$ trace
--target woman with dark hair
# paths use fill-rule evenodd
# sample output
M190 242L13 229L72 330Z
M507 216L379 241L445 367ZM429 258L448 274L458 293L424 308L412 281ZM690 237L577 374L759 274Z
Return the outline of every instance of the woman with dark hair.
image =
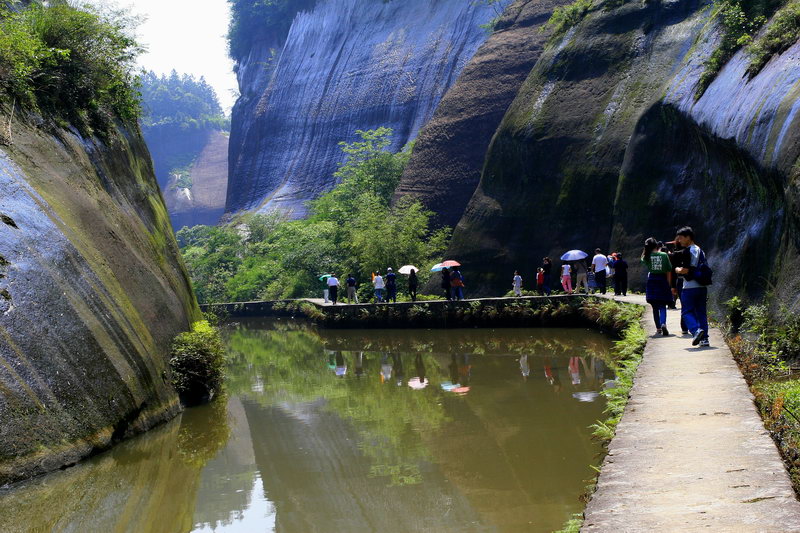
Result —
M667 314L667 307L672 300L671 284L672 266L667 254L660 251L659 244L652 236L645 241L641 261L648 270L648 277L646 287L646 301L653 307L653 315L657 330L664 336L669 335L666 324Z
M446 266L441 272L442 277L440 286L444 292L447 300L451 300L452 297L451 292L451 281L449 269Z
M416 270L411 268L408 283L408 291L411 298L412 302L416 302L418 283L418 278L416 274Z
M551 293L551 277L552 263L550 257L544 257L543 262L541 267L544 275L543 288L544 293L549 297Z

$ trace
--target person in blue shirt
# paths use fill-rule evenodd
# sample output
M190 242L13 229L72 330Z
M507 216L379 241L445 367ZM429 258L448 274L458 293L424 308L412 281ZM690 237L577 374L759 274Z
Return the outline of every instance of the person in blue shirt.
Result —
M387 296L386 300L388 304L389 301L396 303L397 299L396 275L391 267L387 268L387 273L385 277Z

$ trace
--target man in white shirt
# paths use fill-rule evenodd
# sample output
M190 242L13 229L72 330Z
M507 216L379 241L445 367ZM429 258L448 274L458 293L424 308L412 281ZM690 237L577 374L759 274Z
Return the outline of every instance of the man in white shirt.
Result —
M329 293L329 297L333 305L336 305L338 296L338 292L339 282L335 275L331 275L327 280L327 284Z
M375 293L376 300L378 303L383 302L383 292L385 285L383 278L377 271L373 281Z
M602 254L599 248L595 250L595 255L592 261L592 270L595 275L595 281L602 294L606 294L606 267L608 264L608 260L606 256Z

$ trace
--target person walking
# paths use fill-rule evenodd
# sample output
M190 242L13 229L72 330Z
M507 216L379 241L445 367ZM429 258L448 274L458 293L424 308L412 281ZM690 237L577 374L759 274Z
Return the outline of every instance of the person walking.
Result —
M356 291L356 280L353 274L351 272L346 280L346 284L347 296L348 303L352 304L354 300L356 305L359 303L358 298Z
M459 267L454 266L451 270L451 279L450 281L452 289L452 295L453 299L457 301L464 299L463 291L464 285L463 277L458 268Z
M614 268L615 272L614 285L615 295L619 295L626 296L628 287L628 265L621 254L617 251L614 263Z
M391 267L387 267L387 273L385 279L387 295L386 302L393 301L393 303L396 303L397 299L396 275Z
M383 292L385 287L385 283L383 278L378 271L373 279L374 291L377 303L383 302Z
M572 268L569 263L565 263L562 265L561 280L561 284L563 289L566 294L572 294L572 283L571 274Z
M512 281L512 286L514 294L517 298L522 296L522 279L518 271L515 271Z
M687 266L685 262L684 253L684 249L675 240L671 243L674 247L673 250L669 254L671 263L675 269ZM676 274L673 278L672 288L673 296L673 300L676 304L681 298L684 281L683 277ZM689 333L684 314L681 312L681 319L680 323L681 329L683 335L688 335ZM681 302L682 308L684 304Z
M450 273L449 269L446 267L441 270L441 277L442 275L440 286L444 292L446 300L452 300L451 289L451 282Z
M550 257L544 257L542 267L541 267L544 275L543 290L546 295L550 297L551 291L551 279L552 263Z
M329 297L333 305L337 305L339 281L333 273L327 280L327 284L329 292Z
M542 267L537 269L536 279L538 294L543 297L544 294L544 272Z
M689 331L693 335L692 345L706 347L710 345L708 335L707 299L708 295L707 284L700 283L711 280L700 279L703 267L707 268L705 254L695 242L695 236L691 227L686 226L678 230L675 241L684 249L684 266L675 268L675 272L683 277L684 281L681 293L681 311Z
M413 303L416 301L418 284L418 279L416 274L416 270L412 269L410 271L408 283L408 289L409 295Z
M671 287L672 267L669 257L666 253L660 251L657 241L652 237L645 240L641 261L649 271L646 286L646 300L652 307L654 320L658 331L664 336L668 336L667 322L667 307L672 299Z
M606 294L606 267L608 263L607 257L601 253L601 249L597 248L595 251L595 255L592 261L592 270L595 276L595 282L602 294Z
M579 292L582 285L587 295L589 293L588 278L588 268L586 264L585 260L580 260L575 263L576 278L575 293Z

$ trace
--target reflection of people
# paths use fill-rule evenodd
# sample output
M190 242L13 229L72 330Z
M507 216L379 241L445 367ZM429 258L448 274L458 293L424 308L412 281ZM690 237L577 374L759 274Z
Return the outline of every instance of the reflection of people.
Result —
M457 357L456 354L451 354L451 361L448 367L450 374L450 379L453 384L458 384L459 380Z
M519 360L521 374L526 381L530 373L530 369L528 361L528 355L522 355Z
M346 373L347 369L343 356L341 352L336 352L335 359L336 362L335 373L337 377L344 377Z
M424 383L426 376L426 369L422 358L422 354L418 353L415 358L415 368L418 376L420 380L420 382Z
M549 384L553 386L554 392L558 393L561 389L561 384L560 379L558 373L558 369L551 366L550 358L545 357L544 362L544 373L547 380Z
M569 370L571 381L573 385L577 385L581 383L580 368L580 357L570 357L569 364Z
M395 379L397 386L403 386L405 379L404 368L401 354L392 353L392 357L394 364Z
M460 357L460 362L458 370L459 376L459 381L462 386L468 386L470 381L471 373L471 365L469 360L470 356L469 354L462 354Z
M364 355L363 351L359 351L355 357L355 376L359 378L364 375L363 363L363 359Z
M388 355L385 352L381 354L381 372L380 376L382 384L390 381L393 368L392 365L389 361Z

